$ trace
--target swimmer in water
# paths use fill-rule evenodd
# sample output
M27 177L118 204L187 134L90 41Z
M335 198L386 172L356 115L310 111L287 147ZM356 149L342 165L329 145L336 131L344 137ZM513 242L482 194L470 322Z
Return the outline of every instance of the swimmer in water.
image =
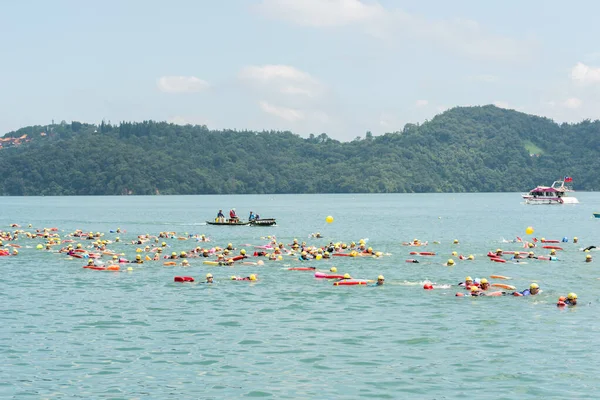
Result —
M205 283L210 284L214 283L213 282L213 275L210 273L209 272L206 276L206 280Z
M465 281L458 284L459 286L463 286L468 289L472 286L474 285L476 286L478 285L474 283L473 279L469 276L468 275L465 279Z
M487 279L486 278L482 278L480 281L480 290L482 291L486 291L490 289L490 285Z
M558 307L569 306L573 306L577 305L577 294L570 292L566 297L564 296L559 297L559 299L557 305Z
M567 298L565 302L566 305L574 306L577 305L577 301L578 297L577 294L576 294L572 292L567 295Z
M536 295L540 293L539 285L536 283L532 283L529 288L521 292L513 292L512 295L515 296L525 296Z
M380 286L384 285L384 283L385 279L383 275L379 275L377 279L376 286Z

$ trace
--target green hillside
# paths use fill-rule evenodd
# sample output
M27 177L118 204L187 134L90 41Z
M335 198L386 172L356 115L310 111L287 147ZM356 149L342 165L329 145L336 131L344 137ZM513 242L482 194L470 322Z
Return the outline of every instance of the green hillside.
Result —
M336 141L323 134L306 138L287 132L214 131L202 126L181 126L161 122L123 123L119 125L70 123L30 127L6 134L0 154L0 167L3 172L0 188L1 195L64 195L310 193L470 192L523 191L540 184L551 184L553 180L566 175L572 176L577 190L596 190L600 188L600 176L594 172L600 167L600 121L559 125L548 119L490 106L454 108L421 125L407 124L402 131L346 142ZM6 139L26 135L27 139L15 144Z

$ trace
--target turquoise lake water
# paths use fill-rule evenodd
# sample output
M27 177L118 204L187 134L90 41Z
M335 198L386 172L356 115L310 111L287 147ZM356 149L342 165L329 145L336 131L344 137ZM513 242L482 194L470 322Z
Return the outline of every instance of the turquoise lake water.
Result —
M423 398L427 399L480 398L598 398L600 389L597 377L600 366L595 348L600 343L598 313L600 301L600 257L589 264L580 248L598 244L600 219L592 219L592 212L600 211L600 193L576 193L582 204L567 206L530 206L522 204L518 193L485 194L314 195L0 198L0 228L9 230L9 223L32 224L34 228L58 227L62 236L76 229L106 232L105 239L116 237L107 231L121 227L123 243L111 247L134 259L136 246L124 244L140 234L175 231L179 234L206 234L215 246L232 243L238 248L266 244L262 236L273 235L286 244L295 238L316 245L368 238L368 245L391 255L380 258L340 258L310 262L324 272L333 266L358 278L374 279L381 273L387 278L384 287L334 287L330 281L315 279L312 272L286 270L301 263L290 257L260 266L212 267L190 258L191 267L164 267L161 262L147 262L130 272L108 272L83 269L84 260L67 260L65 255L34 249L38 241L19 239L20 253L17 257L0 257L0 398L31 399L77 398L136 399L223 399L253 397L294 398ZM493 263L485 255L490 249L523 250L522 244L501 242L525 235L527 225L535 229L534 237L552 239L570 238L556 262L532 260L526 264ZM536 297L454 297L464 276L487 277L492 274L511 276L509 283L522 290L535 280L544 292ZM234 206L243 219L250 210L278 220L278 227L208 227L203 222ZM438 253L415 264L405 262L413 248L400 245L415 238L431 243L422 250ZM201 281L208 271L215 275L215 285L173 283L174 275L190 275ZM580 299L577 307L559 310L555 305L558 296L576 291ZM458 261L455 267L442 266L453 252L475 255L475 261ZM191 241L167 240L171 251L190 250L198 244ZM454 285L449 289L422 290L425 280ZM260 276L258 282L229 281L229 276L253 274ZM324 239L309 239L310 232L321 232ZM336 218L332 224L325 224L327 214ZM538 254L548 254L548 250L534 249Z

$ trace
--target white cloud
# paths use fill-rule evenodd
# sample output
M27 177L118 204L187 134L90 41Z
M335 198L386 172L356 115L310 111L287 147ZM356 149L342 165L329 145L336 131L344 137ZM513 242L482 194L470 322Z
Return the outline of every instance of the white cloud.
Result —
M378 3L366 4L358 0L263 0L258 7L261 12L266 15L275 19L283 19L301 25L324 27L340 26L355 23L366 22L385 17L386 11Z
M566 100L565 100L563 104L564 107L571 109L576 109L581 107L583 103L583 101L577 98L570 98Z
M188 93L199 92L208 88L209 84L205 81L194 76L163 76L157 80L157 85L160 91L171 93Z
M285 65L264 65L262 66L247 66L242 69L238 75L241 80L253 86L259 86L263 90L268 90L287 95L297 95L311 97L317 96L322 92L323 88L319 81L309 74L291 66Z
M287 121L292 122L303 120L305 117L304 113L301 110L273 105L265 101L260 101L259 105L262 110L267 113L278 117Z
M578 62L571 70L571 78L572 80L582 84L592 84L600 82L600 68L596 67L591 67L585 64Z
M415 102L415 106L418 107L423 107L428 105L430 103L426 100L418 100Z
M262 14L270 18L288 21L301 26L325 27L356 26L367 34L391 41L397 40L416 39L434 43L455 52L457 51L470 56L483 57L493 59L520 59L529 56L533 43L528 40L519 40L486 32L476 21L462 19L430 19L398 9L387 9L376 1L365 2L360 0L263 0L257 8Z

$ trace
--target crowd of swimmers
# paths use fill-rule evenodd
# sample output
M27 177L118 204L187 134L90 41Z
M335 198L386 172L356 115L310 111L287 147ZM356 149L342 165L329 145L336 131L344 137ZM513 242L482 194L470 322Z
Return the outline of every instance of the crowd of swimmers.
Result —
M247 265L264 265L262 258L273 261L282 261L286 255L300 262L326 260L336 256L380 258L384 256L383 252L375 250L366 244L366 240L362 239L348 243L332 242L319 246L309 245L296 239L286 244L273 236L267 236L268 244L258 247L252 254L248 254L244 248L238 249L230 242L224 247L207 245L210 240L206 235L179 235L175 232L160 232L156 235L143 234L130 241L122 242L119 236L106 240L104 233L76 230L66 235L60 235L57 228L44 228L46 229L4 231L0 233L0 256L18 256L20 245L15 243L21 239L42 239L43 243L37 244L36 249L66 254L71 258L86 258L86 268L103 268L107 266L123 264L144 264L144 262L163 260L170 265L190 266L190 259L198 258L208 260L216 265L232 266L236 263L243 263ZM486 278L475 280L468 276L459 286L464 287L472 297L506 295L519 296L535 296L542 292L535 281L522 291L503 292L493 291L490 284ZM549 248L549 255L536 255L532 249L536 247L538 240L531 242L522 242L529 252L495 250L487 254L492 260L505 262L509 261L517 263L529 259L557 261L557 248ZM182 251L172 251L171 246L167 244L167 239L196 241L197 245ZM134 245L136 254L132 259L126 258L124 254L109 249L111 244ZM557 306L573 306L577 304L577 294L571 293L560 297ZM476 260L473 255L464 256L453 250L452 257L443 265L450 266L456 265L454 259L469 261ZM243 277L231 276L231 280L241 280L254 281L258 280L256 273ZM428 243L415 239L402 245L422 247ZM586 253L585 262L593 262L590 252L595 246L590 246L582 250ZM382 286L386 280L383 276L379 275L373 286ZM334 276L341 281L353 280L349 273L339 276ZM207 273L205 283L210 284L214 282L213 274ZM118 228L109 232L119 235L125 231ZM329 272L336 273L337 267L331 267ZM309 235L314 238L322 236L318 233ZM436 255L432 252L423 252L419 254ZM542 238L541 242L556 243ZM235 215L235 209L231 209L230 216ZM10 228L21 228L16 223ZM459 241L454 239L453 244L458 245ZM578 239L574 238L572 243L578 243ZM105 262L105 255L111 258ZM419 260L406 260L414 263ZM301 268L307 270L317 268ZM86 241L85 246L81 242Z

